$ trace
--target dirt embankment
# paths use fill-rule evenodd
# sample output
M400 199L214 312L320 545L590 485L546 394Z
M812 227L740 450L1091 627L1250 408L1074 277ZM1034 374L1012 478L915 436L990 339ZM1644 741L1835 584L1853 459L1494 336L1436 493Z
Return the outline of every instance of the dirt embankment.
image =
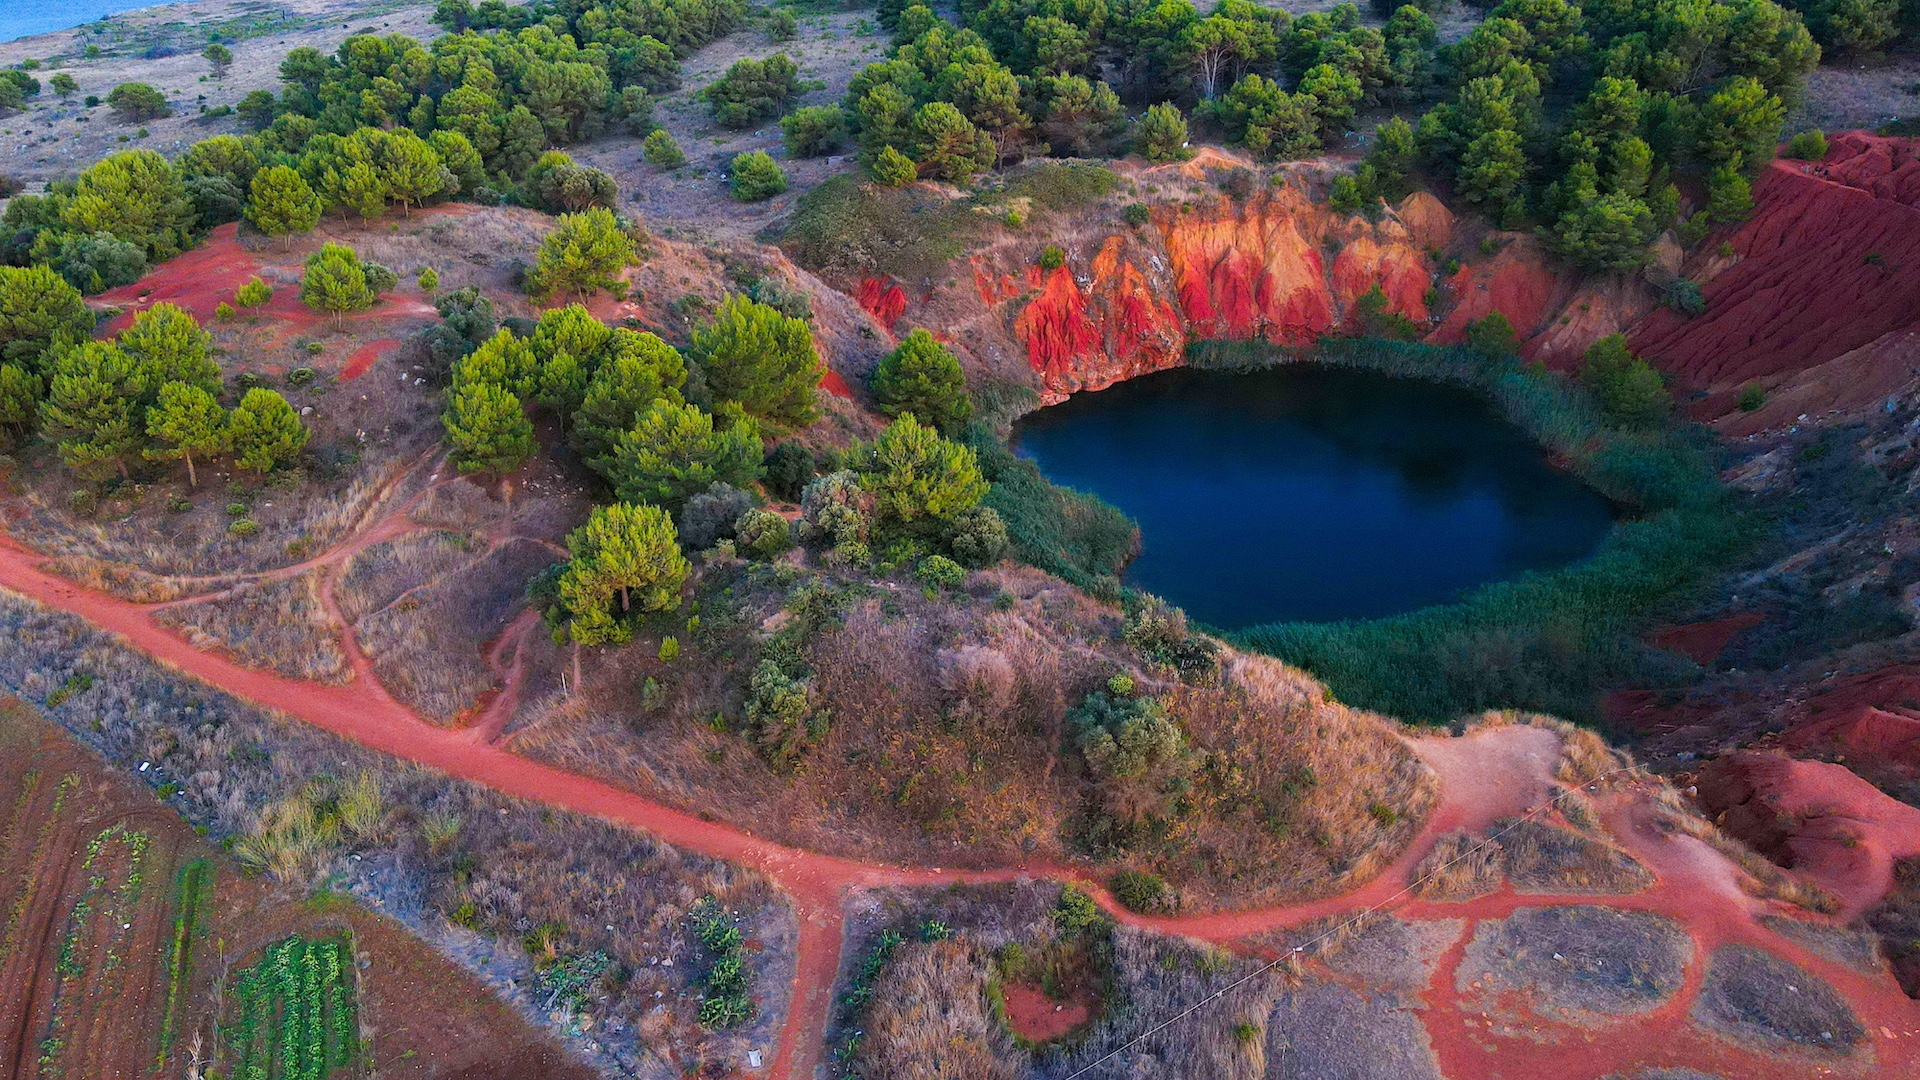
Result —
M1800 415L1852 411L1913 389L1920 354L1920 155L1920 142L1851 132L1835 137L1828 158L1819 162L1775 160L1754 185L1755 210L1749 219L1722 238L1712 238L1687 260L1683 275L1701 282L1708 308L1691 320L1664 308L1649 314L1629 334L1633 346L1684 386L1710 392L1694 409L1702 420L1730 417L1740 389L1753 381L1767 388L1770 406L1744 418L1729 418L1730 433L1742 434L1792 422Z

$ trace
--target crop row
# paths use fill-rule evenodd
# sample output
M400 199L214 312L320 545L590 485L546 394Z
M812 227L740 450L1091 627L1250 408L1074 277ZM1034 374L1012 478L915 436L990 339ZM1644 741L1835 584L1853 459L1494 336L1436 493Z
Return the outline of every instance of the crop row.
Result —
M17 891L9 908L4 934L0 936L0 958L6 957L14 947L24 914L33 893L37 875L43 859L56 835L58 823L69 795L81 783L78 773L68 773L58 782L53 803L38 832L34 848L15 885Z
M194 938L200 927L201 910L210 893L213 877L213 864L205 858L196 858L183 865L177 873L175 915L168 950L168 980L156 1070L163 1068L177 1036L183 996L190 986L192 975L192 947Z
M340 938L312 941L296 936L271 945L260 962L242 972L236 985L240 1013L234 1026L223 1032L232 1050L234 1080L320 1080L334 1069L349 1065L358 1046L354 999L349 973L350 943Z
M59 1053L66 1045L74 1010L111 1012L114 1006L98 998L118 983L108 980L89 987L88 961L104 972L116 971L125 961L125 948L132 935L142 888L144 864L150 840L149 834L115 823L90 839L81 869L87 874L87 887L69 911L56 962L52 1013L41 1047L40 1070L43 1077L60 1074ZM82 946L98 947L96 952L84 953Z

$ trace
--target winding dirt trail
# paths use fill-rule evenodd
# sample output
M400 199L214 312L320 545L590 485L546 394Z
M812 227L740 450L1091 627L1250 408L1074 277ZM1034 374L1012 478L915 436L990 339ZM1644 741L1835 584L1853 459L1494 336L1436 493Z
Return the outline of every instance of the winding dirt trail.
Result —
M488 647L487 660L502 682L461 729L428 723L384 690L332 593L340 566L365 547L422 528L407 518L416 493L327 553L255 577L277 577L322 567L321 601L338 625L354 678L341 686L313 684L240 665L225 656L197 649L150 617L163 605L132 602L76 585L43 569L46 558L0 535L0 586L124 637L131 646L214 687L385 753L510 795L642 830L673 846L748 866L766 875L791 901L798 925L797 962L789 1003L769 1074L779 1080L813 1080L822 1061L833 984L842 952L845 901L850 890L865 887L1001 883L1034 876L1076 881L1123 923L1231 946L1255 935L1328 916L1385 908L1414 917L1468 919L1501 918L1517 907L1582 901L1659 912L1680 920L1697 941L1687 991L1658 1011L1584 1039L1489 1041L1452 988L1461 946L1457 941L1426 995L1435 1050L1448 1077L1598 1076L1594 1061L1632 1063L1680 1029L1709 948L1722 941L1765 941L1767 948L1827 978L1853 1002L1873 1037L1873 1058L1890 1073L1843 1069L1834 1075L1920 1076L1920 1015L1887 976L1869 979L1787 942L1755 921L1767 906L1741 892L1727 862L1696 841L1662 835L1624 795L1606 807L1619 842L1658 873L1660 884L1632 897L1515 896L1510 890L1461 905L1414 901L1406 887L1414 867L1439 835L1532 811L1545 803L1560 738L1547 729L1519 726L1486 729L1466 738L1410 740L1439 778L1442 798L1417 838L1385 872L1346 894L1273 908L1150 918L1128 912L1082 869L1036 862L986 871L960 871L877 863L798 849L510 752L498 743L519 701L522 644L540 625L532 611L515 618ZM1701 1062L1736 1059L1745 1078L1805 1076L1805 1065L1733 1051L1697 1032L1683 1040Z

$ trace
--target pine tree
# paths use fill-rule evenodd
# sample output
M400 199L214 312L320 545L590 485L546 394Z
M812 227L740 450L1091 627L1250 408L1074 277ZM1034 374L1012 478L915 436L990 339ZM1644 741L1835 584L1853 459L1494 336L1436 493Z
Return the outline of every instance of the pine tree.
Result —
M961 513L977 505L989 489L973 450L945 439L909 414L895 421L872 443L857 447L851 456L852 469L860 475L860 487L873 496L876 526L896 534L924 535L938 530Z
M42 379L19 363L0 364L0 427L4 427L17 438L31 430L37 419L39 401L43 392Z
M383 176L388 196L402 203L403 214L410 214L411 205L424 202L444 191L447 173L439 156L429 144L407 129L401 128L389 133L375 146L375 164Z
M500 386L484 382L476 382L457 389L453 394L443 420L454 463L462 473L481 472L499 475L513 471L535 452L533 428L518 397Z
M257 387L247 391L229 418L230 443L239 467L265 473L294 460L309 439L310 433L290 404L278 392Z
M246 214L250 222L268 236L277 237L310 231L317 225L324 208L324 203L295 169L282 165L260 170L253 178Z
M91 336L96 320L78 290L45 265L24 267L0 266L0 361L20 364L33 371L40 371L44 356L51 350L84 342Z
M587 523L566 538L571 558L557 583L560 600L571 616L569 634L579 644L623 643L631 639L633 614L672 609L691 569L679 549L677 533L669 515L659 507L617 504L595 508Z
M353 249L344 245L328 243L306 259L301 289L302 300L314 311L334 316L336 328L342 326L345 313L370 308L376 297L368 282L365 269Z
M227 414L210 392L201 387L183 382L167 382L160 387L157 404L147 409L147 434L162 445L146 450L146 457L161 460L182 459L188 468L190 489L198 486L194 454L207 459L225 450L228 442Z
M872 164L872 175L876 182L889 187L902 187L918 180L918 167L912 159L893 146L885 146L879 151Z
M619 498L628 502L647 502L677 510L688 498L718 482L745 489L758 479L762 468L763 448L757 425L749 418L742 418L723 430L716 430L713 417L695 406L655 401L618 440L609 472Z
M182 382L214 392L220 388L220 370L210 356L211 337L188 312L168 302L161 302L136 315L132 323L118 338L118 346L134 360L143 392L140 396L143 403L149 402L160 386L169 382Z
M583 213L562 215L556 228L544 238L533 269L528 274L528 288L533 295L546 297L564 293L585 297L600 289L611 288L617 283L619 272L636 260L636 246L610 212L603 208L596 208Z
M965 376L955 355L925 330L916 328L876 367L871 384L882 413L893 418L909 413L951 437L972 416L972 405L967 396Z
M617 335L610 355L592 375L580 405L574 414L571 442L581 457L602 474L610 472L613 451L621 435L632 428L635 422L656 400L680 405L688 370L679 352L654 334L624 331Z
M823 372L807 322L786 316L777 310L736 294L724 301L711 321L693 334L691 357L706 377L707 384L717 398L737 402L749 413L797 428L817 419L816 394Z
M40 420L48 436L55 441L59 454L69 467L86 475L108 465L126 476L126 459L139 449L142 433L137 414L142 389L134 360L116 346L106 342L90 342L62 354L54 364L46 398L40 405Z

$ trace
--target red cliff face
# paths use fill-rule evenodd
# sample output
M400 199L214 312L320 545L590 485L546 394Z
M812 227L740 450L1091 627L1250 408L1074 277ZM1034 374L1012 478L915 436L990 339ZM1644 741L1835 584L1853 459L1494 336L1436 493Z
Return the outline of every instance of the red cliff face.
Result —
M1561 287L1560 277L1548 266L1546 255L1532 239L1521 238L1508 243L1488 260L1462 266L1448 281L1455 303L1439 327L1426 340L1438 344L1456 344L1463 340L1468 325L1496 311L1504 315L1518 338L1524 341L1543 327L1557 309L1555 301Z
M1629 338L1636 349L1688 385L1726 392L1756 378L1772 385L1920 323L1920 158L1915 141L1848 133L1835 138L1828 159L1818 163L1779 160L1770 164L1755 185L1753 216L1726 236L1738 260L1703 284L1707 312L1690 320L1666 310L1656 311L1635 327ZM1712 270L1718 243L1710 239L1687 268L1697 278Z
M1042 400L1048 402L1179 364L1189 338L1259 339L1300 346L1336 329L1359 297L1379 284L1391 310L1425 324L1430 318L1426 297L1433 273L1431 262L1406 225L1389 213L1380 223L1333 213L1293 188L1281 188L1237 204L1223 199L1189 212L1159 209L1152 228L1115 233L1070 252L1068 266L1046 273L1027 266L1024 279L979 256L972 261L974 291L989 309L1012 300L1024 301L1011 326L1041 384ZM1429 198L1419 205L1420 227L1444 241L1452 219Z
M857 303L883 325L891 329L903 314L908 304L908 298L902 287L889 276L881 275L864 278L861 282L856 297Z

